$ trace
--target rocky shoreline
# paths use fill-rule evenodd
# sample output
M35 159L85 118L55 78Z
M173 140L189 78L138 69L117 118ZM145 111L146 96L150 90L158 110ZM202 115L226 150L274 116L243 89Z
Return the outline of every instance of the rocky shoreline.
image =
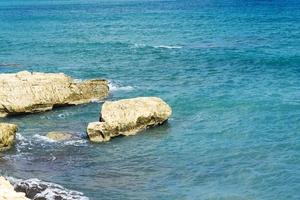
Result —
M83 193L71 190L65 188L60 185L48 182L45 182L38 179L31 179L25 180L17 179L10 177L5 178L0 176L0 200L30 200L28 199L37 200L88 200L89 198L83 195Z
M33 73L25 71L14 74L0 74L0 117L47 111L59 106L76 105L106 98L110 92L107 80L90 80L82 82L77 82L73 79L61 73L57 74L53 73ZM127 136L136 134L151 127L163 124L169 119L172 113L171 107L164 101L157 97L137 97L139 98L126 99L115 101L104 101L98 121L89 123L86 130L87 138L93 142L104 142L108 141L112 138L122 135ZM57 199L65 200L72 199L80 199L84 200L89 199L79 192L66 190L62 186L41 181L37 179L21 180L11 179L7 180L0 175L0 200L10 199L14 200L23 199L44 200ZM18 129L17 125L6 123L0 123L0 151L6 151L13 147ZM57 142L68 140L74 137L71 133L54 131L48 133L46 137Z

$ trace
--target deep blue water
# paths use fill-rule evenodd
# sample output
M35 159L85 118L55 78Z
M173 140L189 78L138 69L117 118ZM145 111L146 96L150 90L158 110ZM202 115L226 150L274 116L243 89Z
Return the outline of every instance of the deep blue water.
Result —
M109 100L140 96L160 96L173 107L173 115L168 124L144 132L135 136L116 138L105 144L92 144L85 137L86 123L98 120L101 103L97 103L58 109L45 113L0 119L18 124L20 128L17 144L11 151L0 154L0 172L18 178L36 178L57 183L69 188L83 192L91 199L169 200L209 200L300 200L300 2L288 0L251 0L247 1L231 0L172 0L168 1L124 0L99 1L91 0L40 1L36 0L0 0L0 64L18 64L18 66L0 66L0 73L14 72L24 70L48 72L63 72L77 79L105 78L111 81L112 89ZM47 132L56 130L67 131L83 138L62 143L49 142L43 137Z

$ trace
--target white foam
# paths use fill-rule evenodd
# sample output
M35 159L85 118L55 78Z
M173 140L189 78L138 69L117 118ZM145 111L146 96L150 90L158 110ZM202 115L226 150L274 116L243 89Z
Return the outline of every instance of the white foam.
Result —
M157 48L172 49L179 49L183 48L182 46L174 45L157 45L151 46L153 45L139 44L134 44L134 48L141 48L148 47Z
M172 49L180 49L184 47L180 46L172 46L164 45L160 45L158 46L154 46L154 48L159 48Z
M59 114L58 117L62 119L65 119L66 115L62 113L63 114Z
M21 134L19 133L16 134L16 139L23 142L24 141L27 139Z
M84 139L79 138L79 137L72 140L63 141L59 141L53 140L45 136L39 135L40 134L35 134L33 137L40 141L48 143L59 143L64 145L77 146L84 146L82 145L87 144L87 141L88 140Z
M94 99L92 99L91 102L94 103L101 103L106 102L104 100Z
M16 149L18 152L22 152L22 147L27 146L32 144L31 141L24 137L22 134L18 133L16 135L17 142L18 141L16 145Z
M109 81L109 85L110 91L114 92L117 91L131 91L135 89L134 87L130 86L123 86L117 83L112 83L114 82Z
M82 146L83 144L87 144L87 140L85 139L80 139L78 140L73 140L65 141L64 143L65 145L78 146Z
M75 84L76 83L81 83L85 81L82 79L74 79Z
M144 44L134 44L134 47L137 48L142 48L148 46Z

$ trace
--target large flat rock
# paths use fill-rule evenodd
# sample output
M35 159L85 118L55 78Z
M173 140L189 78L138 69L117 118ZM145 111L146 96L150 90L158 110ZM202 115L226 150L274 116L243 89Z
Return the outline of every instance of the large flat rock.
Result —
M33 73L25 71L13 74L0 74L0 117L11 115L27 113L33 113L45 111L53 109L56 106L75 105L89 102L93 100L100 100L106 97L109 91L108 82L105 80L92 80L81 82L77 82L70 77L62 73Z
M111 102L107 101L103 104L101 113L100 122L93 122L88 125L87 129L87 133L91 141L98 142L108 141L113 137L120 135L133 135L143 130L163 123L168 120L172 113L172 111L169 105L161 99L156 97L140 97L138 98L127 99Z

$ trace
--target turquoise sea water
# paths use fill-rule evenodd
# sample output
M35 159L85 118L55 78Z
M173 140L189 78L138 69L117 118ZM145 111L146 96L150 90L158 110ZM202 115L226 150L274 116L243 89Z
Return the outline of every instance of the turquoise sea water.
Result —
M0 120L18 124L20 129L16 146L11 151L0 154L0 172L18 178L36 178L60 184L70 189L81 191L91 199L182 200L241 200L300 200L300 2L296 0L259 1L217 0L172 0L168 1L124 0L99 1L93 0L38 1L34 0L0 0L0 73L23 71L63 72L77 79L105 78L111 81L111 94L109 100L140 96L160 96L173 107L173 115L168 124L144 132L136 136L116 138L105 144L90 144L85 137L86 123L98 120L101 103L94 103L73 107L61 108L45 113L15 117ZM68 131L80 137L69 142L57 143L48 141L43 137L47 132L56 130ZM16 66L4 66L7 64L19 64Z

